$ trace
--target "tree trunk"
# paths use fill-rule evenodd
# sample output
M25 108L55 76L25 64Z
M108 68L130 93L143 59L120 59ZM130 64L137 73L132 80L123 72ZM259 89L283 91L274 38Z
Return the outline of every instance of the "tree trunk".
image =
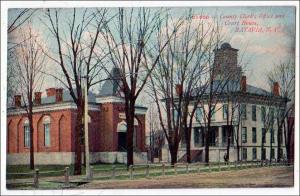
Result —
M263 157L264 141L263 140L264 137L266 140L266 131L263 135L265 136L263 137L262 136L261 143L261 160L264 160L265 157Z
M28 118L29 118L30 134L30 169L33 170L34 168L34 139L33 134L34 136L33 132L34 133L33 123L32 108L32 104L30 103L29 109L29 113Z
M74 171L74 175L80 175L81 173L81 165L82 159L81 155L82 149L81 151L82 131L82 127L83 109L83 101L80 101L79 99L79 104L77 107L77 113L75 131L75 162Z
M209 161L209 139L210 123L210 119L208 119L208 125L206 130L205 131L205 161L208 165Z
M186 128L185 127L185 131L186 147L186 159L187 163L191 163L191 147L190 143L191 137L190 131Z
M237 161L240 161L240 147L238 143L237 146Z
M171 165L173 165L177 163L177 155L178 151L177 151L175 146L173 146L169 145L170 152L171 158Z
M281 142L282 136L282 123L279 123L279 119L277 119L278 130L277 135L277 160L278 162L281 158L280 150L281 148L281 144L282 140Z
M294 160L294 155L292 151L291 150L295 151L293 150L294 148L294 136L293 138L294 132L294 120L289 120L293 122L288 123L290 122L289 121L288 119L287 121L287 140L286 138L287 142L286 144L287 150L287 157L288 163L292 163L294 161L293 158Z
M129 166L134 164L133 157L133 141L134 123L134 104L135 106L134 101L130 100L130 103L128 104L129 108L128 107L127 109L125 105L125 110L128 111L126 115L127 129L127 166L129 169Z
M237 161L240 161L240 151L239 138L239 128L238 126L237 133L237 139L236 143L237 147Z
M227 154L227 158L226 156L228 162L229 160L229 153L231 140L230 140L232 133L232 126L228 126L226 131L228 132L227 143L227 148L226 150Z
M273 149L272 142L272 135L274 134L274 130L271 131L270 129L270 162L272 162L272 147Z

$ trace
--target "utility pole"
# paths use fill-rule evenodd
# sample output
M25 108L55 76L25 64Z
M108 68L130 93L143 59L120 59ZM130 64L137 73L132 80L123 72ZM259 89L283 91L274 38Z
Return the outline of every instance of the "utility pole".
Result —
M86 164L85 162L86 168L86 176L89 181L91 178L90 165L89 148L88 127L88 98L87 87L88 81L86 76L85 80L84 91L84 124L85 142L85 148Z

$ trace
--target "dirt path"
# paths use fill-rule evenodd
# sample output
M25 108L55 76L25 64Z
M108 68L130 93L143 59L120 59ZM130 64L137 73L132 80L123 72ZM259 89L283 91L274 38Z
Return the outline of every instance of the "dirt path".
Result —
M292 187L294 183L293 176L293 168L282 167L280 168L259 168L236 171L228 171L208 173L184 175L162 177L158 177L150 179L126 180L94 181L90 183L79 186L78 188L83 189L125 189L148 188L223 188L246 187Z

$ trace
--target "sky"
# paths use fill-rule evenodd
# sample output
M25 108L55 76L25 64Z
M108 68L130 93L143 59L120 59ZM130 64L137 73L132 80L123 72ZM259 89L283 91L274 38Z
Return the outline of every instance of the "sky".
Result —
M198 21L211 22L217 18L224 34L223 41L230 43L233 48L239 49L239 64L243 67L244 73L247 77L247 83L269 90L266 80L266 74L277 64L281 61L285 61L290 58L295 58L293 52L295 36L295 7L282 6L254 7L248 6L246 7L236 6L234 7L193 7L193 12L192 16L196 23ZM44 23L47 23L43 14L44 10L40 10L33 16L32 23L33 29L39 34L46 43L47 47L54 49L51 43L54 41ZM176 19L187 14L187 8L171 8L169 13ZM64 9L60 17L63 21L71 15L72 9ZM58 81L53 82L53 78L48 78L45 82L44 88L53 87L50 85L59 85ZM19 11L16 9L9 10L8 21ZM48 70L57 70L51 61L47 64ZM117 8L109 8L110 14L114 14ZM62 29L66 30L67 25L62 25Z

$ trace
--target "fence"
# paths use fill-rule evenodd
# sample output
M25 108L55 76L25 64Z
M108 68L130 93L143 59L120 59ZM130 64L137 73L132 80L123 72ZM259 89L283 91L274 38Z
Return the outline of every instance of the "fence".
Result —
M7 173L7 175L19 175L31 176L31 178L21 179L14 179L15 183L20 183L25 186L26 184L35 188L40 188L40 183L43 182L53 183L57 183L60 185L55 188L66 188L70 187L93 180L114 180L131 179L156 177L170 175L175 175L195 173L228 171L233 170L237 170L249 168L268 167L294 165L289 163L285 160L276 161L246 161L224 162L216 162L204 163L200 162L194 163L178 163L174 165L164 163L160 164L144 164L132 165L128 168L112 165L111 169L93 168L95 167L91 166L91 177L88 181L84 175L78 176L74 176L70 175L70 170L68 166L64 170L50 171L45 171L41 172L37 168L35 172L25 173ZM62 174L61 176L47 177L47 174L53 174L55 173Z

